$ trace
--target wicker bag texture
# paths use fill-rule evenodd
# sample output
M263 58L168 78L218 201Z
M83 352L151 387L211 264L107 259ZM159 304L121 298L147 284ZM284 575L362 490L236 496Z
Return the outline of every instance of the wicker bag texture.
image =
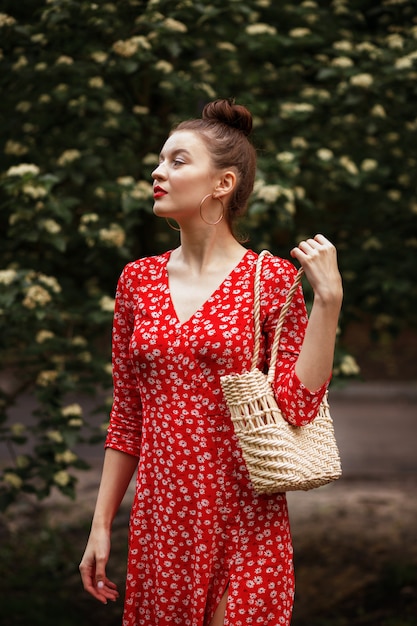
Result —
M302 278L302 269L300 269L293 284L290 289L279 317L272 347L268 373L264 374L256 366L260 345L260 284L263 258L270 252L264 250L258 258L255 276L254 295L254 313L255 343L251 371L245 373L222 376L220 381L253 486L257 493L264 494L298 490L307 490L322 486L341 477L341 464L326 392L317 416L310 424L298 427L290 425L283 416L277 404L272 387L274 378L281 332L286 314L291 304L292 298Z

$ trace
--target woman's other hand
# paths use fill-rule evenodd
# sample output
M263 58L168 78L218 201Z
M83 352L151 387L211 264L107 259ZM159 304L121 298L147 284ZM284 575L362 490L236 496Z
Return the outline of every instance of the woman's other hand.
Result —
M342 282L337 262L337 254L335 246L325 237L318 233L314 238L309 239L300 242L298 246L291 250L291 256L299 261L304 270L305 275L313 290L315 297L321 300L326 304L341 304L343 293Z
M116 601L119 596L116 584L109 580L106 575L106 567L110 552L110 531L104 530L92 530L83 557L79 566L84 589L103 604L107 604L107 600Z

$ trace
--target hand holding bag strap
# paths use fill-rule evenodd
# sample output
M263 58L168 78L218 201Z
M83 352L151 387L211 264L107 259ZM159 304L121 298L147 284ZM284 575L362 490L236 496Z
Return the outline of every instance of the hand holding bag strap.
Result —
M288 291L285 302L281 310L275 332L271 352L270 362L267 379L271 385L274 380L280 337L285 318L290 307L294 295L301 281L303 274L303 268L300 268L289 291ZM260 287L261 273L263 260L267 255L271 255L270 251L264 250L258 256L255 274L254 289L254 326L255 330L254 343L254 349L251 370L255 370L259 355L261 330L260 325Z

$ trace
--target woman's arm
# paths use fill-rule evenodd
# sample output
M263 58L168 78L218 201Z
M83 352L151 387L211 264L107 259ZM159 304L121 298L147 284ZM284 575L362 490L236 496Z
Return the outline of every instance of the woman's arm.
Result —
M111 540L110 542L112 524L129 484L138 462L138 458L111 448L106 449L101 480L93 519L90 534L84 554L79 567L83 583L84 589L100 601L106 604L108 600L116 600L119 595L115 584L106 577L106 565L109 559Z
M129 352L129 346L134 324L131 293L128 287L138 277L133 272L133 264L128 264L124 269L119 279L116 293L112 337L113 402L105 445L106 449L100 485L89 538L80 566L80 570L84 588L97 599L104 603L109 599L114 600L118 597L116 585L107 578L105 569L109 558L112 523L137 465L140 452L142 415L140 394L133 364Z
M295 367L295 373L308 390L313 391L317 390L329 379L332 371L337 328L343 295L342 282L337 263L336 248L322 235L317 235L312 239L301 242L298 247L291 250L291 256L299 261L314 292L314 300L302 346Z

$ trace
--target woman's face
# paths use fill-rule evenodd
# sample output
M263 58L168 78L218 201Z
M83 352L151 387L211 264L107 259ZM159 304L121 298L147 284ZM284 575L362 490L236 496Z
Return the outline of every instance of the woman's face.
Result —
M196 132L183 130L185 131L175 131L168 139L161 150L159 166L151 173L154 180L154 213L159 216L176 218L179 222L199 216L199 205L204 196L213 192L217 183L220 179L218 173L214 170L208 150L204 142Z

